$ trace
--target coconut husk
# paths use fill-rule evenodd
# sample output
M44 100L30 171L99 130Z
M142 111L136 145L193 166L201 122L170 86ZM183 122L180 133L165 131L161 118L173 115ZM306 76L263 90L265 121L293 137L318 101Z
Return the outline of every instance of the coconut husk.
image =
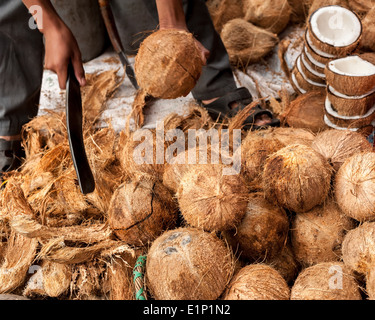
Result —
M273 33L278 34L282 32L286 27L289 23L292 12L292 9L289 4L287 0L279 0L275 1L267 0L245 0L244 5L245 9L245 13L244 20Z
M267 199L271 202L298 213L306 212L310 210L314 207L323 203L327 197L330 190L331 170L327 161L324 157L309 147L302 145L290 145L273 154L266 162L263 177L264 190Z
M353 155L353 156L346 160L337 173L335 181L335 194L337 203L343 212L350 217L362 222L372 220L375 218L374 212L375 204L374 197L372 192L373 188L372 187L375 182L375 176L373 170L375 163L375 153L371 152L366 152Z
M263 264L254 264L245 267L242 269L234 276L229 285L225 295L224 300L289 300L290 294L290 290L286 282L278 271L267 265Z
M374 41L375 35L375 28L374 24L375 16L375 3L374 1L371 8L368 12L365 17L362 21L363 29L362 38L360 43L360 47L365 50L375 51L375 45Z
M225 166L221 165L210 165L205 166L193 166L181 179L177 194L180 210L184 218L189 225L209 231L221 231L231 229L239 223L245 214L247 203L247 195L248 189L240 175L225 175Z
M241 170L243 175L249 183L256 185L261 185L261 178L265 162L268 157L275 152L276 152L284 147L284 144L279 141L276 136L272 137L263 136L256 132L249 132L245 139L242 143L241 150L241 162L242 160Z
M0 268L0 293L9 293L13 291L23 284L27 276L28 271L34 260L37 252L38 242L36 239L30 239L18 234L14 231L11 231L4 254L1 267Z
M71 279L72 275L70 266L55 263L47 261L43 261L41 265L42 266L38 266L37 270L29 279L23 292L23 295L27 297L41 296L45 296L55 298L59 297L68 291L70 287L71 283Z
M286 242L289 229L289 220L284 210L271 204L265 199L262 193L250 194L246 214L242 220L235 229L225 232L224 236L232 246L242 257L251 261L251 262L262 261L265 259L271 259L279 254Z
M315 133L323 131L328 128L324 121L324 116L325 97L321 95L321 91L314 91L301 95L296 99L292 101L289 107L280 117L283 123L291 127L296 128L308 129Z
M375 104L375 92L369 95L361 97L356 99L352 97L348 96L342 96L338 95L329 85L327 88L327 96L332 106L337 113L342 116L347 116L351 117L356 116L363 116L367 114Z
M215 300L221 295L232 276L234 265L234 260L230 251L222 241L213 234L191 228L181 228L168 231L154 241L148 253L147 257L146 272L148 287L153 297L158 300Z
M183 96L187 96L195 86L201 74L203 64L200 53L194 39L193 35L184 31L167 29L169 30L159 30L153 33L144 40L141 44L136 57L134 69L139 86L154 98L173 99Z
M334 130L330 129L323 132L317 135L312 144L311 147L325 157L337 172L345 161L356 154L364 152L372 152L372 145L364 136L359 133L348 130L344 131Z
M279 40L277 36L271 32L258 27L242 19L233 19L224 26L221 33L221 37L227 50L231 64L242 69L246 69L249 64L259 62L259 60L269 54L277 44Z
M295 280L297 276L300 267L296 260L293 252L289 243L287 243L275 257L265 260L264 263L269 265L279 272L288 284L291 285Z
M327 262L315 265L306 269L299 274L291 291L291 300L362 300L360 289L350 268L340 262Z
M309 14L308 15L310 16L317 10L323 7L329 6L336 5L349 9L349 3L353 1L349 0L351 1L345 0L313 0L309 10Z
M309 41L312 46L317 48L322 51L330 55L334 55L338 57L344 57L351 54L356 50L360 42L362 30L362 27L357 39L350 44L345 46L335 46L331 44L321 41L315 33L311 25L311 19L313 19L313 16L318 13L321 8L330 6L328 5L321 5L314 11L313 11L315 7L313 2L312 8L311 6L310 10L311 14L310 14L307 25L307 29L309 33ZM344 8L348 9L347 1L339 0L339 4L334 4L332 8ZM358 20L361 25L361 20L355 13L351 11ZM332 12L332 16L339 14L333 10ZM336 2L336 0L333 1Z
M367 53L363 53L359 55L362 59L367 61L375 65L375 52L365 52Z
M244 17L244 5L243 0L208 0L206 3L216 30L219 34L220 33L224 25L231 20Z
M375 84L375 74L362 76L356 75L342 74L335 72L332 68L333 65L343 60L346 60L358 58L358 60L363 61L359 56L351 56L346 58L334 60L327 64L325 71L327 84L329 85L341 93L345 95L354 97L358 97L369 94L374 92ZM366 62L368 65L369 63L367 60Z
M308 146L311 146L312 141L315 139L315 135L311 131L306 129L296 128L281 127L279 128L274 128L265 132L265 137L269 137L278 139L284 146L284 147L295 144L300 144Z
M362 16L366 15L375 5L375 1L373 0L351 0L349 1L348 1L350 8L358 14Z
M309 9L313 2L313 0L302 0L304 1L298 0L288 0L288 2L292 10L292 15L291 13L290 21L293 23L305 23L308 15Z
M176 226L177 218L177 204L173 198L171 193L160 181L143 179L141 180L128 182L120 186L115 192L112 198L108 213L109 224L116 235L123 241L131 245L140 246L144 246L150 243L166 230L172 229Z
M342 242L347 232L355 227L353 220L346 216L337 206L334 202L331 200L322 206L318 206L306 213L295 215L291 229L291 242L296 259L304 266L309 266L323 262L340 261L342 256L341 248Z

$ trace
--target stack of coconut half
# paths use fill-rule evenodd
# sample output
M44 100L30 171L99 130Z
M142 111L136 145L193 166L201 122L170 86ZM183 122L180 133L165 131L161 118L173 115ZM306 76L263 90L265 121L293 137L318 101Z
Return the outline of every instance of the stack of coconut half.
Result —
M325 121L328 126L337 129L349 129L353 131L367 127L371 127L372 123L375 119L375 65L366 60L360 56L354 55L332 61L327 64L325 71L327 83L327 95L325 105Z
M360 20L356 14L348 9L337 5L322 7L311 14L307 24L304 41L304 46L302 51L296 62L291 75L291 82L297 92L303 94L313 90L324 90L326 87L326 80L325 69L327 64L332 61L352 54L359 44L362 32L362 25Z

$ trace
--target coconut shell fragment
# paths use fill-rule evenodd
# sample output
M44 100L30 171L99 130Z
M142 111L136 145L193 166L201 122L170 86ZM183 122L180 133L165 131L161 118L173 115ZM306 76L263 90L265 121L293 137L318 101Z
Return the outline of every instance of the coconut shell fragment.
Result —
M249 265L241 269L234 277L231 281L223 300L289 300L290 296L290 290L286 282L280 274L276 270L269 266L264 264L252 264L254 265Z
M201 74L203 63L198 49L195 43L193 35L187 32L179 30L158 30L146 38L141 44L135 60L135 74L140 87L145 90L148 94L156 98L167 99L173 99L188 95L195 86Z
M328 262L315 265L306 269L299 274L291 290L291 300L362 300L360 289L358 284L351 269L341 262Z
M266 198L270 201L292 211L299 213L306 212L310 210L314 207L323 203L327 197L330 190L330 184L332 172L326 159L311 148L303 145L290 145L278 151L269 158L266 163L263 175L263 181Z
M234 264L230 251L221 240L213 234L191 228L181 228L168 231L154 241L148 253L146 266L147 284L150 291L156 300L215 300L221 295L232 275Z

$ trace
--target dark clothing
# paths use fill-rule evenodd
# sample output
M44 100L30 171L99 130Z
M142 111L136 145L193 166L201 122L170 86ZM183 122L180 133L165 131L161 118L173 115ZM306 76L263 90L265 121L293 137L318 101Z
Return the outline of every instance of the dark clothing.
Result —
M19 133L23 125L37 115L43 71L43 60L44 50L42 34L36 29L30 29L29 24L31 17L21 0L0 0L0 135L15 135ZM222 96L227 93L234 91L236 87L226 50L218 34L215 30L204 0L185 0L184 5L187 25L189 29L196 37L210 52L210 56L199 80L192 93L196 100L207 100ZM157 28L158 18L155 1L147 0L112 0L111 3L116 22L126 53L132 55L136 54L140 42L151 32Z
M21 127L31 119L37 115L43 71L43 60L44 50L42 34L36 29L34 30L29 27L29 21L31 16L21 0L2 0L0 3L0 135L15 135L20 133Z

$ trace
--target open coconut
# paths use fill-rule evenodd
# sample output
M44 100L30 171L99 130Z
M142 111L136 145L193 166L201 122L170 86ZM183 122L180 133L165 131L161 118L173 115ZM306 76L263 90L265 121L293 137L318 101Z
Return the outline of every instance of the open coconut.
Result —
M337 59L337 56L326 53L322 51L313 44L310 38L310 34L307 28L305 32L304 39L305 50L306 55L310 61L313 61L315 65L317 65L320 67L325 69L326 64L335 59Z
M332 86L327 86L327 96L333 107L339 115L346 116L364 116L375 104L375 92L365 95L357 97L349 96L343 94L337 91Z
M302 271L297 278L291 290L291 300L362 300L360 288L354 277L352 270L341 262L325 262L310 267Z
M145 90L148 94L156 98L169 99L174 99L183 96L187 96L195 86L201 74L203 64L199 50L191 33L179 30L159 30L153 33L144 40L141 44L135 59L135 66L134 66L136 77L140 87Z
M123 241L129 244L139 246L146 245L151 242L165 230L175 227L177 219L177 205L170 192L161 182L143 179L142 180L129 182L123 184L116 190L112 198L108 212L108 219L111 228L118 237Z
M343 58L334 60L328 63L325 70L327 83L338 92L345 95L359 98L360 96L367 95L374 92L375 86L375 65L363 59L360 56L354 55Z
M327 96L325 104L325 117L334 125L338 127L345 128L359 128L368 126L372 126L372 123L375 119L375 105L370 109L364 115L360 116L344 116L339 114L334 108L331 102Z
M257 62L263 57L272 51L279 41L277 36L273 33L258 27L242 19L233 19L224 26L221 33L221 37L228 52L231 64L245 69L249 64Z
M232 275L234 264L230 250L226 247L224 243L213 234L192 228L180 228L166 232L154 241L148 252L146 268L147 283L153 297L157 300L215 300L221 295Z
M245 14L244 19L249 22L255 25L273 33L278 34L284 30L288 24L291 16L292 10L287 0L245 0L244 2Z
M375 27L374 23L375 17L375 1L372 8L372 9L368 12L366 16L362 21L363 27L363 31L362 38L360 44L361 48L366 50L375 51L375 44L374 40L375 36Z
M374 274L375 252L374 236L375 232L375 222L367 222L352 230L346 235L342 245L343 259L344 263L353 270L366 276L366 287L370 300L375 300Z
M350 158L341 166L336 176L335 183L335 195L337 203L343 212L350 217L361 222L375 219L375 152L358 153Z
M264 199L264 195L260 193L256 193L249 196L249 201L246 213L242 221L235 229L225 232L224 236L232 246L234 251L239 253L243 257L253 262L258 261L262 261L266 258L270 259L278 255L285 244L287 239L289 228L289 221L285 211Z
M234 228L239 223L246 213L247 203L248 189L241 176L237 175L225 175L225 166L208 164L204 166L193 166L181 179L177 194L178 201L182 215L188 224L193 227L202 228L207 231L222 231Z
M322 131L328 128L324 121L324 116L325 97L323 96L321 91L311 91L311 92L301 95L292 101L290 105L280 117L284 123L294 128L302 128L310 130L315 133Z
M309 266L323 262L338 261L341 259L341 245L346 232L354 228L354 222L342 212L332 200L323 205L315 207L309 212L296 215L293 221L291 229L291 240L293 251L297 260L304 266Z
M325 79L326 77L324 73L321 73L312 68L307 61L307 60L303 52L302 52L298 59L300 60L300 65L302 73L310 80L317 83L326 84L326 80Z
M243 268L234 276L229 285L223 300L289 300L290 294L290 290L286 282L280 274L276 270L269 266L264 264L252 264L254 265L249 265Z
M312 148L324 156L337 172L344 162L351 157L356 154L364 152L372 152L372 145L362 134L348 130L343 131L330 129L323 132L317 135L313 142L311 146Z
M303 62L311 69L322 75L324 75L324 80L325 78L325 68L326 64L318 61L313 56L309 51L308 48L309 47L305 44L303 48L303 49L302 53L304 57Z
M292 211L299 213L306 212L310 210L314 207L323 203L327 197L330 189L331 174L332 174L330 167L326 159L312 148L302 145L290 145L280 150L274 154L267 160L263 174L263 181L266 198L270 201Z
M362 25L358 16L350 10L340 6L335 5L318 8L314 13L312 13L308 22L309 38L311 45L328 54L343 57L353 52L357 47L360 41L362 30Z

